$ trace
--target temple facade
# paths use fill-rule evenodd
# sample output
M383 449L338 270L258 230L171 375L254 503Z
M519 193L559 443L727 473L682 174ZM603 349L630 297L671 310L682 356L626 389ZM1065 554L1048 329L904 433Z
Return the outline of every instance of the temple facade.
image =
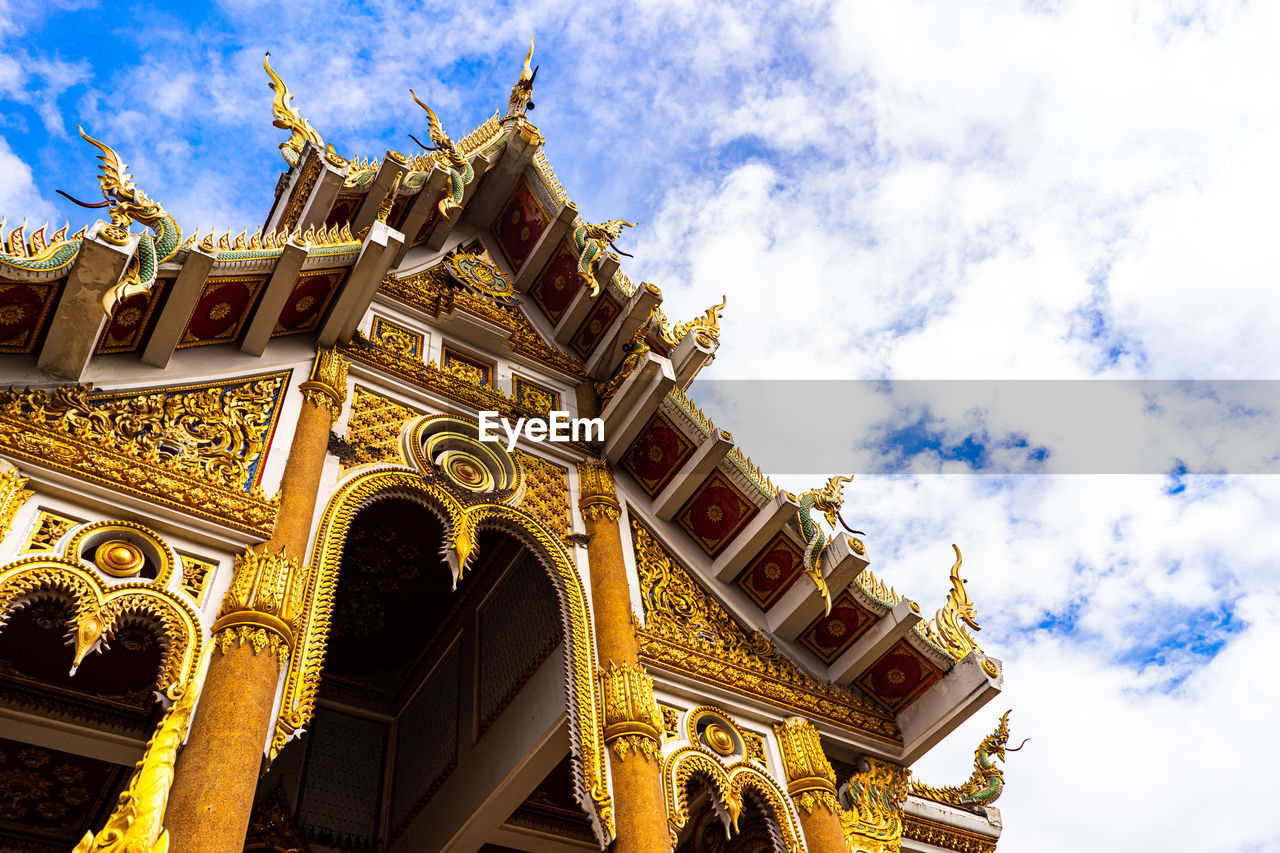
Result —
M874 853L995 850L1008 719L986 710L995 731L978 745L971 776L935 788L911 777L912 764L1002 690L1002 666L975 643L978 614L963 585L961 551L941 542L932 617L871 573L876 534L853 535L840 517L844 475L797 495L778 488L685 393L717 353L724 298L693 320L669 322L658 286L629 280L614 246L630 223L583 217L554 176L529 113L535 73L531 47L506 107L467 135L453 138L422 100L421 152L353 159L336 152L293 106L287 86L266 62L286 168L262 228L204 235L186 229L141 189L108 141L85 135L85 180L96 152L105 217L76 232L6 227L0 237L0 566L0 850L135 853L526 851Z

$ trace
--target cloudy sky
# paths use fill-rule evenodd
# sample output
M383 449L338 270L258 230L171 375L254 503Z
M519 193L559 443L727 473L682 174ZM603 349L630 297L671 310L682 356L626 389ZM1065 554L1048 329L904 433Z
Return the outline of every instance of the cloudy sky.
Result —
M722 379L1105 380L1276 380L1280 359L1280 216L1280 4L1211 2L866 2L738 5L646 1L594 10L578 2L333 5L225 2L193 14L158 4L66 5L62 10L0 0L0 212L15 220L87 221L53 192L95 195L93 152L74 135L76 123L123 152L141 186L189 226L254 227L264 219L281 166L261 61L264 50L296 94L295 104L342 154L379 155L425 129L411 85L458 135L504 105L530 33L538 35L536 111L554 167L586 218L639 220L619 245L636 255L626 271L662 286L671 318L689 317L728 294L720 357L706 375ZM952 541L962 548L986 650L1006 663L1007 691L915 769L940 785L966 777L974 744L1010 706L1015 737L1033 741L1009 760L1003 850L1280 850L1280 815L1269 788L1280 750L1274 726L1280 683L1268 659L1280 643L1280 483L1230 467L1155 463L1145 475L1004 476L987 445L1061 449L1050 419L1004 408L993 399L911 402L919 429L829 437L832 454L896 453L898 474L863 474L846 491L845 517L867 534L874 571L932 611L944 598ZM732 401L715 412L768 471L787 476L785 449ZM1167 411L1131 387L1129 400L1158 430ZM1224 406L1210 417L1227 427L1257 415L1258 406ZM792 490L818 484L815 477L789 477Z

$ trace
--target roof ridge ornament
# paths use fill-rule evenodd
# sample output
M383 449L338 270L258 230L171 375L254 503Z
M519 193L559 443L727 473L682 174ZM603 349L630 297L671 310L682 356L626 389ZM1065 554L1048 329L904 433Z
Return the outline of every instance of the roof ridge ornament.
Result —
M946 651L958 662L972 652L983 652L967 629L979 630L976 608L965 587L966 580L958 574L963 561L960 549L953 543L956 560L950 572L951 588L943 607L937 611L933 619L918 624L916 630L929 641Z
M432 109L417 97L412 87L410 93L416 103L428 114L430 138L435 145L428 147L411 135L409 136L425 150L437 152L437 156L449 175L449 194L438 203L439 214L447 218L452 210L461 208L463 196L466 186L470 184L475 175L471 162L445 132L439 119Z
M994 764L993 757L1005 761L1006 753L1020 750L1030 739L1025 739L1017 748L1006 747L1009 736L1008 721L1011 709L1003 713L995 730L981 741L975 752L974 768L969 779L961 785L937 788L923 784L913 779L910 783L910 793L935 801L973 809L977 809L994 804L1004 790L1003 767Z
M615 219L597 225L579 221L575 226L573 236L576 246L580 253L577 269L580 280L590 288L590 295L593 299L600 293L600 286L594 274L607 248L612 248L620 254L633 257L615 247L614 242L619 236L623 227L635 227L638 223Z
M811 514L814 509L822 512L833 529L838 523L851 533L865 535L848 527L839 514L843 501L843 483L853 481L853 476L832 476L824 488L808 490L797 499L790 495L800 505L795 518L806 543L803 559L804 573L813 581L824 601L825 615L830 616L832 604L830 591L822 571L822 558L830 540ZM714 306L707 314L715 310Z
M307 120L290 103L293 97L287 86L269 65L269 50L264 57L264 68L271 79L269 86L274 93L272 108L273 126L290 131L291 137L279 146L283 158L292 167L298 164L302 151L308 141L320 149L327 148L321 136ZM336 152L330 144L327 150L336 156Z
M531 68L532 59L534 48L534 37L530 36L528 53L525 58L521 74L511 91L509 99L507 118L520 116L534 109L535 105L531 99L533 86L538 70L537 66Z

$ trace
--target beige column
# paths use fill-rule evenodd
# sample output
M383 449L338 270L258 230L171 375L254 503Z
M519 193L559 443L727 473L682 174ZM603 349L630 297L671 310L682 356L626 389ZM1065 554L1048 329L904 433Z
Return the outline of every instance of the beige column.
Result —
M345 403L347 363L335 350L319 351L310 380L300 385L304 397L281 485L279 517L271 540L237 558L232 582L213 627L215 647L187 743L179 756L165 823L171 836L170 849L190 853L238 853L242 851L266 744L274 721L273 710L280 671L293 648L295 631L305 595L306 579L298 561L307 547L332 425Z
M809 853L848 853L849 847L846 842L841 821L841 808L837 799L834 772L823 751L819 734L809 722L801 717L788 717L782 724L773 726L778 738L788 785L788 791L795 803Z
M605 716L603 738L609 751L617 837L610 849L616 853L659 853L672 850L661 776L662 718L653 696L653 681L640 662L634 632L630 593L623 556L619 506L610 468L604 461L588 460L579 464L580 508L590 540L587 546L597 649Z

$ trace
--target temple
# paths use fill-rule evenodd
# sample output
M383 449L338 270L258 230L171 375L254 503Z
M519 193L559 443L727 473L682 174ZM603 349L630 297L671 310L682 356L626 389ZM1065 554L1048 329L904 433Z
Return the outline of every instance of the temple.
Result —
M845 475L795 495L777 487L685 393L718 350L724 298L690 321L668 321L658 286L628 279L616 248L631 223L581 215L554 175L530 117L533 44L506 106L465 136L452 136L418 95L417 153L348 158L303 117L268 59L270 108L286 165L263 225L204 235L187 229L145 193L111 144L84 131L84 183L97 168L105 217L76 232L6 226L0 238L0 553L0 850L111 853L609 851L624 853L994 851L1010 718L987 709L992 731L953 779L914 779L911 765L1002 690L1002 666L974 641L979 618L961 575L962 551L938 543L939 576L924 610L871 573L877 531L852 536L840 516ZM517 442L487 440L481 416L530 425ZM558 416L587 425L551 438L533 428Z

